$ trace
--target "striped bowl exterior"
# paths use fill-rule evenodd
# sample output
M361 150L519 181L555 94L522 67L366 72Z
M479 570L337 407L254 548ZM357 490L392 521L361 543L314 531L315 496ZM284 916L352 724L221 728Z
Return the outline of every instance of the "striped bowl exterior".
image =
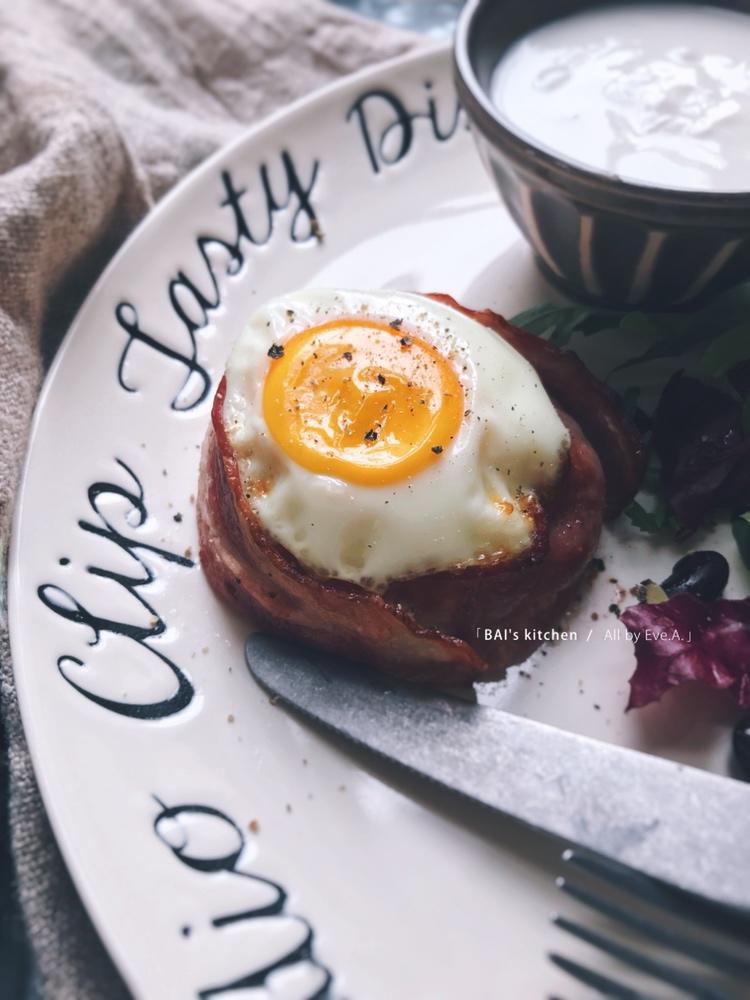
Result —
M541 268L556 283L577 298L623 307L679 308L750 277L750 176L747 193L725 194L670 189L650 187L630 183L577 166L528 141L503 119L489 97L490 78L498 61L514 41L545 22L588 8L607 4L612 0L537 0L533 3L519 3L515 0L467 0L457 21L454 51L454 72L459 98L467 114L482 157L514 219L533 248ZM714 0L721 5L750 14L750 0Z
M650 201L639 206L601 205L601 183L595 183L597 197L587 201L522 167L473 129L480 153L510 212L535 253L542 270L552 281L577 298L624 307L678 308L750 277L750 231L741 226L690 224L689 211L684 219L659 218Z

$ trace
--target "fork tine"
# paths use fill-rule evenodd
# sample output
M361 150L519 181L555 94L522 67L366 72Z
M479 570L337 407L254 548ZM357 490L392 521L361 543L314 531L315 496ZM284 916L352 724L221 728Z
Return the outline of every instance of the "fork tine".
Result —
M645 875L611 859L577 849L568 849L563 854L564 861L664 910L673 913L702 927L732 935L744 943L750 941L750 911L735 910L709 901Z
M561 890L581 903L638 932L652 941L718 970L750 981L750 961L744 960L736 955L684 935L644 917L630 912L618 905L605 900L595 894L560 877L556 884Z
M615 998L615 1000L657 1000L653 995L644 993L622 984L602 974L589 969L570 959L565 958L557 953L549 953L548 957L554 964L580 982L597 990L604 996Z
M697 1000L731 1000L727 994L710 983L692 974L687 974L672 966L643 954L638 953L634 949L616 942L569 919L558 915L553 918L553 922L565 931L640 971L680 989Z

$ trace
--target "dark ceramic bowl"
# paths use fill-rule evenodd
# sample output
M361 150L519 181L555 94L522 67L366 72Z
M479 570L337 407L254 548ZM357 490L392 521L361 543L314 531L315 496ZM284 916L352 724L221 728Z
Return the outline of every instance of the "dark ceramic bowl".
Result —
M458 94L471 122L480 153L518 226L531 246L544 273L572 296L621 307L677 308L750 277L750 178L747 193L717 194L643 186L591 171L559 158L518 135L491 102L488 93L492 72L502 55L514 41L540 25L586 8L606 5L595 0L537 0L521 4L516 0L468 0L459 18L455 40L454 65ZM750 13L750 2L719 2L721 6Z

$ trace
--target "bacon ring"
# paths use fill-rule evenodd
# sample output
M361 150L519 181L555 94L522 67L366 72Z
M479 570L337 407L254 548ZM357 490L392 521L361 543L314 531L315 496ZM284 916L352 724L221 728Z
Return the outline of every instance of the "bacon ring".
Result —
M455 685L498 676L510 665L526 658L540 642L526 633L550 627L562 611L595 552L604 515L616 514L636 492L643 472L645 450L612 397L573 354L562 351L509 324L495 312L466 310L447 295L429 296L452 307L499 333L534 366L572 436L567 461L552 494L530 512L535 524L533 544L518 557L493 560L393 581L381 596L349 581L324 578L303 565L263 529L245 493L237 462L222 420L226 381L219 385L203 450L197 503L201 566L216 593L264 631L286 635L352 659L366 662L402 679L430 685ZM510 639L486 641L483 629L505 629Z

